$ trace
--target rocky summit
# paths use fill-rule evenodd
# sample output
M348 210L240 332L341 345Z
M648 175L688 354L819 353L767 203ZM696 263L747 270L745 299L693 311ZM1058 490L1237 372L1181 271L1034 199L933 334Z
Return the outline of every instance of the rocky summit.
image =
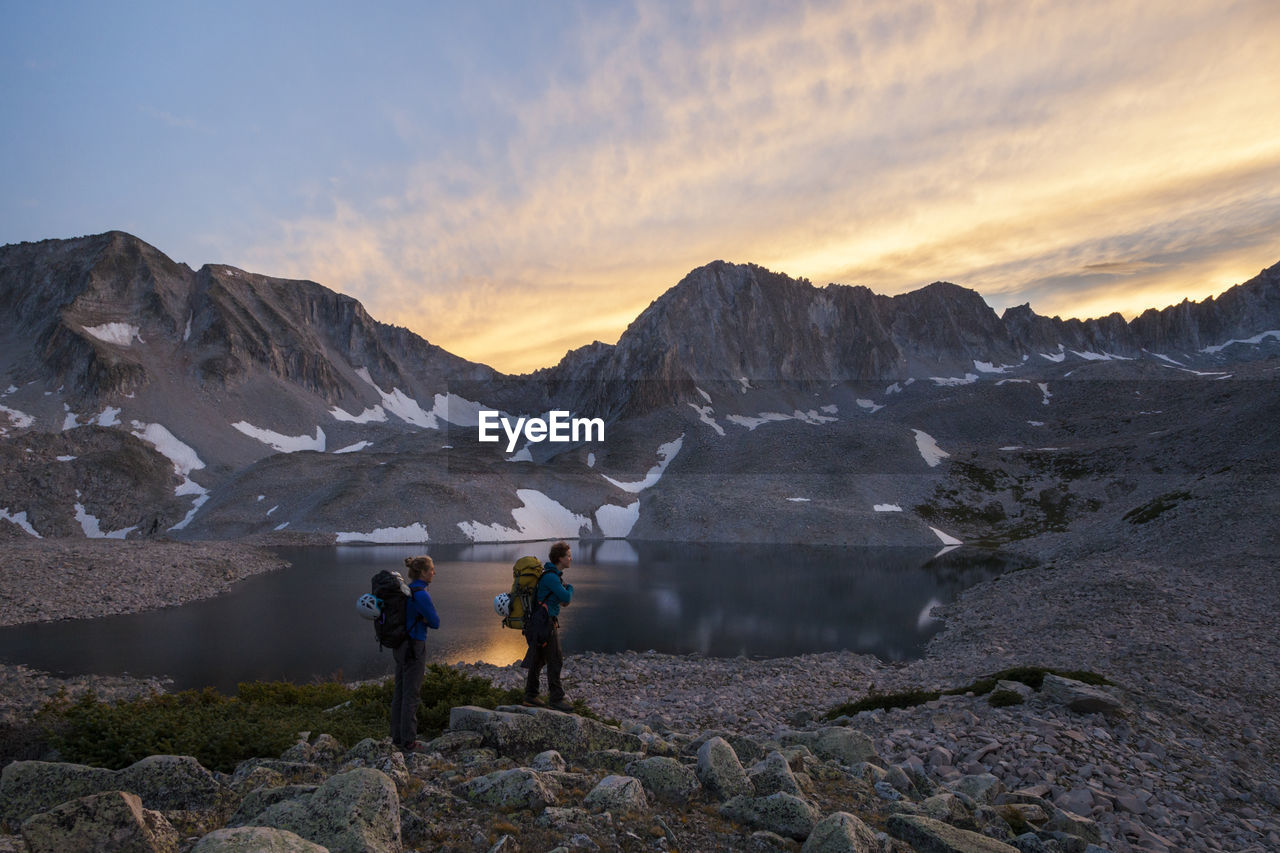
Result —
M7 537L238 538L286 533L344 542L480 542L553 538L751 541L905 545L1016 539L1091 518L1122 517L1204 494L1199 475L1243 474L1274 423L1275 360L1280 353L1280 266L1205 302L1085 321L1040 317L1025 305L997 316L975 291L944 282L891 298L842 284L821 287L755 266L716 262L693 271L645 310L612 346L598 343L570 353L555 367L516 377L452 356L412 332L375 321L356 301L313 282L280 280L217 264L192 270L128 234L111 234L0 247L0 535ZM481 412L534 429L481 435ZM548 436L550 415L590 427Z

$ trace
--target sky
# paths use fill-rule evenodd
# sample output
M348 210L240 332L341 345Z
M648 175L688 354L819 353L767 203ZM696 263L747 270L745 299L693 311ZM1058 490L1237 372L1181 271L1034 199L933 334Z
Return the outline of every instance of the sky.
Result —
M978 291L996 311L1026 302L1043 315L1090 317L1204 299L1280 261L1280 8L1276 0L848 2L272 2L0 2L0 163L0 244L125 230L193 268L216 262L274 276L310 279L359 299L375 319L407 327L449 351L507 372L532 371L595 339L611 344L641 311L693 269L718 259L896 295L944 279Z

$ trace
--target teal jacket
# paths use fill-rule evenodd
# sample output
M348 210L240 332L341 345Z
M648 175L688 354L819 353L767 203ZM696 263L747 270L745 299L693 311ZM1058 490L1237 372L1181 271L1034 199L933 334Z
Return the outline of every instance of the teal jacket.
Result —
M563 584L560 570L553 564L548 562L544 564L544 571L539 580L536 595L536 601L546 601L550 615L554 618L558 617L561 607L570 603L573 591L573 584Z

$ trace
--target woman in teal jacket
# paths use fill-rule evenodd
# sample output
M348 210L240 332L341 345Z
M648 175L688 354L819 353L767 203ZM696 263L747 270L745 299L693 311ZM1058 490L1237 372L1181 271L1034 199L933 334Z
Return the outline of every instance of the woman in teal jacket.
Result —
M540 649L530 647L526 660L529 666L523 705L543 708L546 704L538 696L540 689L540 673L544 665L547 671L548 693L551 707L564 711L572 711L572 705L566 700L561 678L563 659L558 630L558 618L561 607L569 605L573 592L573 585L563 583L563 573L570 565L572 558L570 546L564 540L552 544L549 553L549 559L535 589L535 602L545 602L551 617L551 631L546 645Z

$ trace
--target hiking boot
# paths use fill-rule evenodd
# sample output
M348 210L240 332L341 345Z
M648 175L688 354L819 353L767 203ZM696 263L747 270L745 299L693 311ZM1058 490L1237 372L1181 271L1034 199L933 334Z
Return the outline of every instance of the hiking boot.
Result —
M548 706L540 697L525 697L521 704L526 707L531 707L544 708Z
M561 698L562 699L551 701L550 707L563 712L572 713L574 709L572 704L567 699Z

